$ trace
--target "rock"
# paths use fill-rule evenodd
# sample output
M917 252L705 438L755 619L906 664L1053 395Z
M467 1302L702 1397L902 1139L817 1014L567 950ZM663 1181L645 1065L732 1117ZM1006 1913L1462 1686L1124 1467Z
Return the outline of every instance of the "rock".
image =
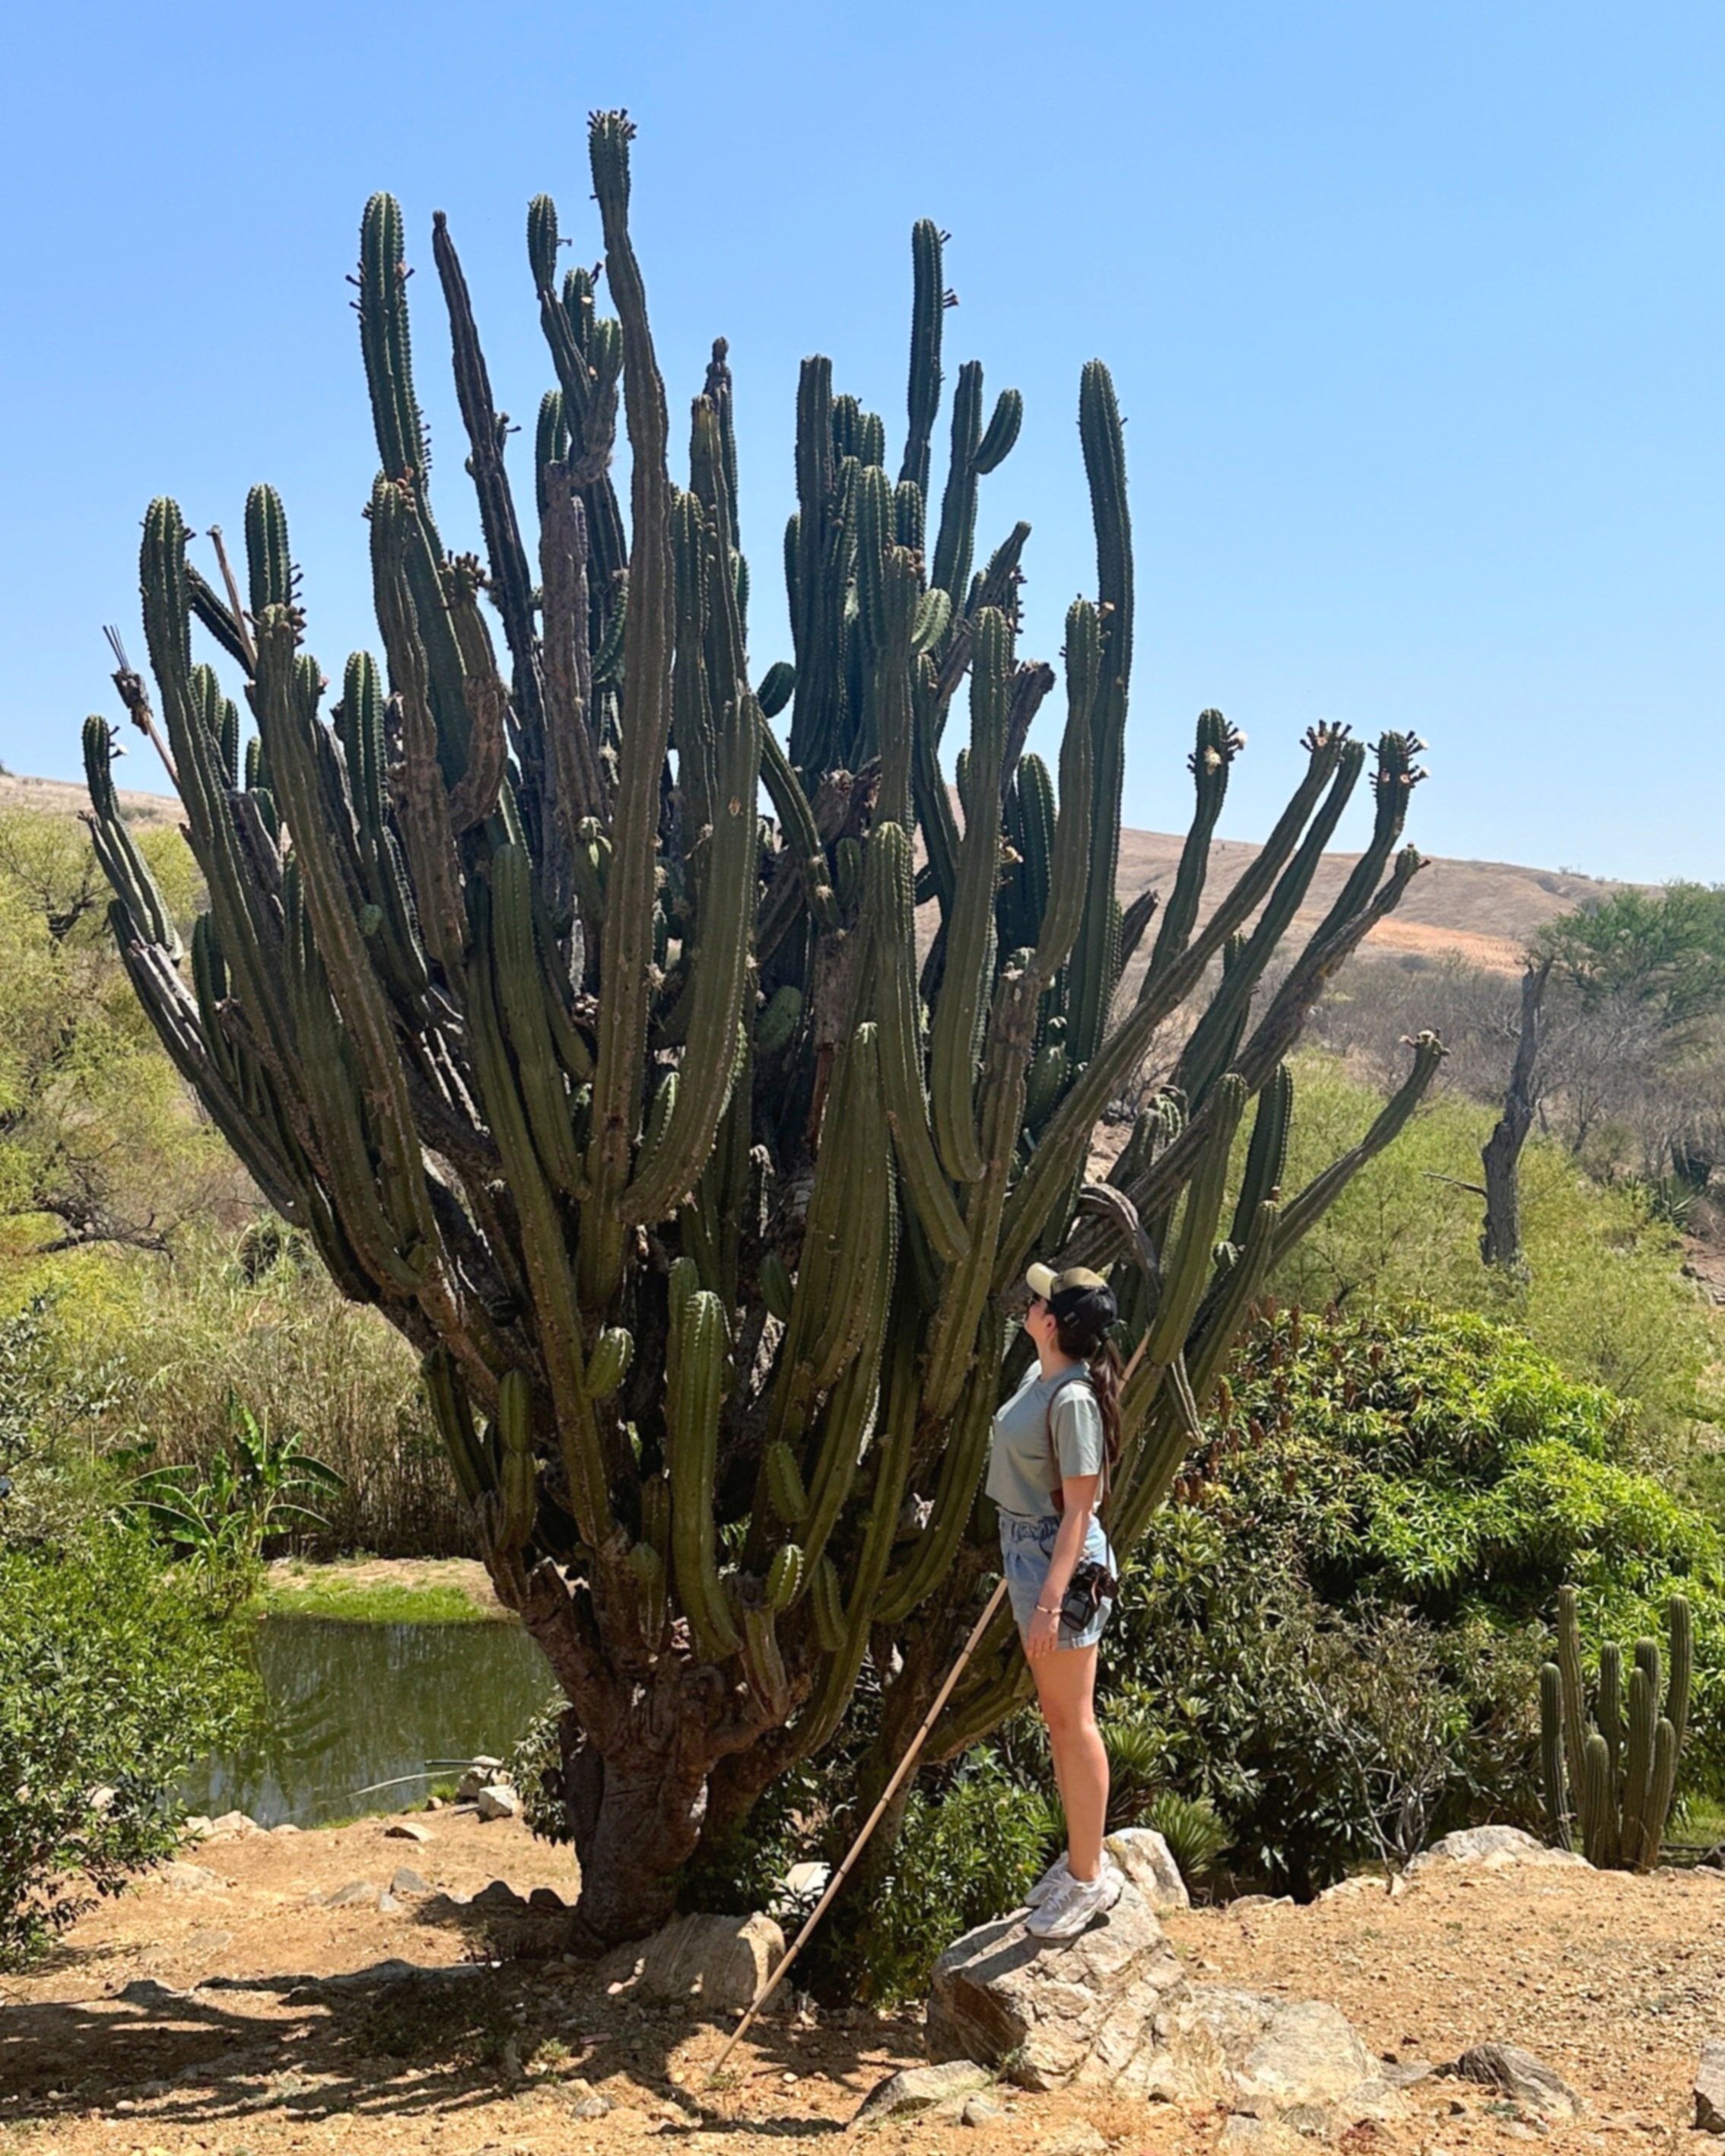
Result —
M461 1775L457 1789L458 1800L471 1801L499 1774L503 1763L500 1759L485 1755L478 1755Z
M412 1820L401 1820L392 1822L385 1830L386 1837L407 1840L422 1844L428 1842L433 1837L431 1830L424 1825Z
M1028 1934L1020 1917L1001 1919L973 1930L955 1942L936 1962L928 2010L927 2046L937 2062L965 2059L1009 2071L1012 2078L1033 2089L1047 2089L1075 2079L1134 2082L1159 2049L1156 2025L1187 1989L1185 1976L1147 1899L1129 1883L1108 1916L1073 1940L1046 1943Z
M290 1821L282 1821L269 1830L275 1835L289 1836L299 1834L302 1830L299 1825Z
M230 1930L218 1928L197 1928L188 1934L184 1943L185 1951L194 1957L218 1954L233 1944L235 1934Z
M1272 1998L1221 1985L1196 1985L1170 2017L1164 2065L1146 2085L1149 2092L1173 2097L1221 2100L1255 2115L1280 2119L1308 2132L1315 2122L1306 2114L1323 2114L1317 2128L1397 2114L1401 2104L1346 2017L1330 2002Z
M361 1879L356 1879L339 1887L310 1897L314 1903L325 1907L333 1908L364 1905L376 1907L381 1897L381 1889L373 1883Z
M1125 1876L1159 1913L1170 1908L1190 1907L1190 1896L1164 1835L1148 1828L1129 1828L1108 1836L1104 1845Z
M1237 1915L1269 1908L1294 1906L1292 1897L1289 1896L1273 1896L1260 1893L1252 1893L1236 1897L1226 1904L1229 1913Z
M238 1838L263 1831L254 1820L242 1811L234 1809L208 1822L204 1838L211 1840Z
M221 1887L224 1882L218 1874L207 1867L183 1861L171 1860L161 1866L157 1876L165 1886L174 1892L208 1892Z
M1087 2123L1081 2122L1062 2131L1040 2144L1042 2156L1102 2156L1108 2145L1098 2130Z
M805 1861L790 1866L780 1888L769 1903L769 1913L776 1917L799 1917L824 1892L831 1877L831 1866L822 1862Z
M1386 2060L1379 2070L1383 2078L1392 2089L1406 2088L1431 2078L1440 2070L1435 2063L1423 2059Z
M189 1841L201 1840L207 1836L213 1824L207 1815L188 1815L183 1823L182 1832L183 1839Z
M613 2109L612 2100L599 2092L591 2092L582 2097L571 2107L571 2116L580 2121L593 2121L607 2116Z
M504 1784L486 1784L479 1790L476 1801L477 1815L482 1822L518 1816L521 1810L521 1800L515 1789Z
M936 1964L927 2015L927 2046L936 2061L970 2058L1035 2090L1068 2084L1104 2086L1144 2097L1214 2103L1318 2130L1398 2114L1401 2102L1339 2009L1322 2001L1290 2000L1188 1981L1144 1894L1129 1883L1108 1917L1072 1942L1038 1943L1016 1917L981 1927L955 1943Z
M433 1891L430 1886L417 1871L409 1867L398 1867L391 1879L389 1892L397 1897L409 1897L429 1894Z
M1694 2125L1697 2130L1716 2135L1725 2134L1725 2041L1712 2040L1704 2043L1693 2086L1695 2111Z
M1543 2118L1574 2118L1584 2108L1580 2097L1555 2071L1521 2046L1489 2043L1468 2049L1444 2071L1490 2088Z
M511 1915L525 1915L529 1908L528 1902L501 1879L492 1881L470 1897L468 1905L485 1914Z
M132 2005L159 2007L177 2000L185 1995L173 1990L154 1979L142 1978L130 1981L113 1995L120 2002Z
M1216 2147L1227 2156L1294 2156L1307 2146L1298 2130L1276 2121L1246 2113L1236 2113L1226 2118Z
M722 2016L740 2013L753 2004L768 1974L784 1953L784 1936L778 1924L763 1913L746 1917L693 1914L673 1919L650 1938L617 1949L600 1964L596 1974L601 1983L628 1993L633 1999L699 2006L704 2012Z
M971 2097L992 2087L993 2076L987 2069L965 2058L905 2069L893 2075L872 2092L852 2119L853 2125L923 2112L955 2099Z
M1457 1864L1499 1871L1519 1865L1550 1867L1584 1866L1586 1860L1577 1852L1548 1848L1524 1830L1500 1824L1456 1831L1439 1840L1427 1851L1415 1857L1407 1866L1407 1877L1413 1878L1431 1870Z
M960 2122L966 2126L979 2127L1006 2117L1006 2108L992 2093L985 2090L978 2092L966 2098L960 2111Z
M380 1913L389 1914L398 1913L401 1905L391 1891L386 1889L380 1893L376 1906Z

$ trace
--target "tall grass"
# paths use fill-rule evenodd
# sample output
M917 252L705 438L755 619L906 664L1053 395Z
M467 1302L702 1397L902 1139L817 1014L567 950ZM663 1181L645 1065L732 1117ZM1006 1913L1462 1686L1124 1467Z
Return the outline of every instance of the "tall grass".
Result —
M210 1237L185 1244L170 1263L119 1259L81 1265L53 1306L58 1353L87 1390L100 1378L101 1444L151 1448L151 1465L205 1462L223 1442L230 1393L278 1432L299 1432L309 1450L344 1477L344 1491L319 1502L327 1529L295 1537L296 1546L321 1553L365 1550L381 1555L470 1555L473 1533L422 1394L415 1356L376 1312L347 1302L298 1240L264 1225L237 1242Z

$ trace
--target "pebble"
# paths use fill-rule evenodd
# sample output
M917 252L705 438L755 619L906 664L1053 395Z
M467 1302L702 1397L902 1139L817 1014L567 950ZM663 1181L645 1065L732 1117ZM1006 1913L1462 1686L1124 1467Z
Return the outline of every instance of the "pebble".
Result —
M433 1838L431 1830L415 1821L401 1820L392 1822L385 1829L386 1837L407 1840L418 1843L427 1843Z

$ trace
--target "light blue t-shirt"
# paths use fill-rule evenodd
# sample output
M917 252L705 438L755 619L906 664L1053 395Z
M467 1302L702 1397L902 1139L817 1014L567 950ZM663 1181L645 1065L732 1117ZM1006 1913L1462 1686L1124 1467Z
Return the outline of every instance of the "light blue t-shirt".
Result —
M1047 1518L1057 1511L1052 1495L1056 1477L1048 1441L1051 1395L1057 1394L1052 1410L1052 1430L1062 1481L1102 1474L1106 1439L1099 1405L1088 1376L1080 1368L1065 1370L1045 1379L1034 1363L1017 1391L996 1411L993 1422L985 1492L1001 1511L1033 1518Z

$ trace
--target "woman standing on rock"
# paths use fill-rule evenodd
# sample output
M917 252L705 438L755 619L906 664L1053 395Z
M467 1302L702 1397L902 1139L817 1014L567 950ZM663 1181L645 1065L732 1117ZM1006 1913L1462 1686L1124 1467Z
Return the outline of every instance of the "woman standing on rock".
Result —
M1061 1272L1036 1263L1026 1273L1032 1296L1022 1323L1037 1348L1039 1364L994 1416L986 1491L999 1510L1004 1575L1047 1726L1067 1827L1067 1850L1031 1891L1026 1929L1042 1938L1072 1938L1118 1898L1121 1877L1103 1846L1108 1785L1108 1762L1093 1714L1098 1643L1113 1603L1115 1558L1096 1514L1118 1449L1118 1353L1106 1332L1118 1315L1113 1294L1100 1276L1080 1267Z

